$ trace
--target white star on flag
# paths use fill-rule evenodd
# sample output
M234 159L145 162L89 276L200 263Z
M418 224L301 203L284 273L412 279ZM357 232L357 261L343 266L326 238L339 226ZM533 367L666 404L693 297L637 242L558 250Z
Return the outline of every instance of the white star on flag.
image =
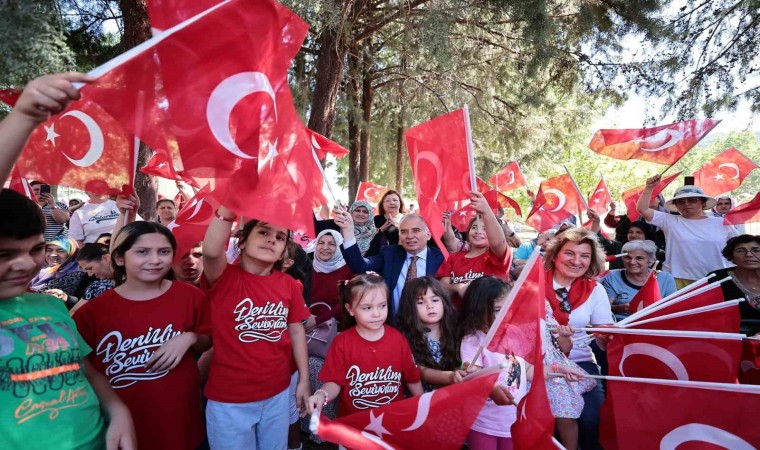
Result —
M55 147L55 139L60 136L59 134L55 132L54 128L54 124L52 124L48 127L49 126L44 126L45 130L47 134L46 139L48 142L52 141L52 143Z
M364 430L373 432L382 439L383 434L387 434L392 435L388 430L383 427L382 422L383 417L384 413L379 415L378 417L375 417L374 412L370 410L370 424L365 427Z
M721 174L716 174L714 178L717 180L721 180L725 177Z

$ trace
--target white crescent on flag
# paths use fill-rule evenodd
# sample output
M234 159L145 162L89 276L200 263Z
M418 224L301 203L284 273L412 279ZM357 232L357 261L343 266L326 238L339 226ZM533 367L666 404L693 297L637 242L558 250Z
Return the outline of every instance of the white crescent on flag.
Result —
M689 380L688 371L680 359L673 353L659 346L647 343L633 343L624 346L623 353L618 367L622 376L625 376L623 367L626 359L631 356L636 355L643 355L651 357L661 362L671 369L678 380Z
M664 150L678 144L684 137L680 130L664 129L651 136L645 138L640 141L640 149L649 152L656 152Z
M74 159L64 152L64 156L74 165L85 168L94 164L99 160L103 153L104 149L104 135L97 122L88 115L81 111L76 110L72 110L61 116L61 119L68 116L76 118L84 125L88 132L90 139L90 147L83 157L79 159Z
M719 169L725 167L731 168L735 171L735 175L729 178L734 179L739 179L740 173L739 166L735 163L723 163L718 166Z
M691 423L676 428L664 436L660 443L659 450L676 450L683 444L690 442L702 442L712 444L732 450L756 450L756 447L743 439L731 433L720 428L704 424L695 423Z
M551 193L557 197L558 201L557 206L552 209L547 209L548 212L555 212L561 210L564 206L566 202L566 198L564 194L560 191L556 189L547 189L544 191L544 195Z
M436 154L430 151L422 151L417 156L415 163L415 172L419 178L420 176L418 168L420 160L427 160L434 166L436 177L435 179L436 183L436 190L433 196L429 196L435 203L440 193L441 187L441 180L443 173L443 171L440 160ZM428 196L427 193L422 192L420 193Z

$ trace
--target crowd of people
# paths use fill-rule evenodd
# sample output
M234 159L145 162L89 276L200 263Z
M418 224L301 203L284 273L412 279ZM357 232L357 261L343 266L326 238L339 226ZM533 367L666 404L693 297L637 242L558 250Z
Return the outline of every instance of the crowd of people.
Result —
M7 188L0 193L0 401L0 448L136 448L183 449L302 448L301 418L317 409L331 418L374 408L463 381L467 375L501 363L507 366L466 437L471 450L510 449L517 404L525 394L536 370L543 370L558 439L566 449L598 449L601 408L605 400L604 385L585 375L600 375L609 334L596 334L591 345L583 345L586 326L605 327L632 313L629 304L654 270L662 297L703 277L733 279L723 284L725 299L747 298L741 306L741 331L755 336L760 330L760 237L742 234L719 217L730 208L690 184L677 189L671 199L651 196L660 176L649 178L637 207L643 221L616 215L613 204L604 223L615 228L614 240L603 237L599 229L602 218L590 210L591 230L563 223L523 244L479 192L471 192L470 205L477 214L462 234L452 227L449 213L441 217L448 257L436 246L425 219L407 211L400 193L388 190L377 206L359 200L349 207L335 206L330 219L314 221L319 232L306 252L283 226L237 216L221 205L201 242L181 256L168 225L178 214L174 201L160 200L154 221L138 217L138 197L129 194L113 199L88 190L88 201L67 206L54 198L48 185L34 182L37 203ZM532 366L520 358L483 349L484 339L530 254L540 250L546 272L545 322L543 366ZM6 177L34 126L78 96L70 82L88 80L80 75L42 77L28 86L10 116L0 124L1 166ZM622 253L622 267L606 267L607 255Z

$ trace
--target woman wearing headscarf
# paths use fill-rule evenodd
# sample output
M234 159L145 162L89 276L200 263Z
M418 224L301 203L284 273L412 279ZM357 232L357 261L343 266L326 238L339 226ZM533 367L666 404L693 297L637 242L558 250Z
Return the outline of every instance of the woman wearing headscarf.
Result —
M58 236L47 241L45 245L45 265L37 276L30 283L29 289L33 291L42 291L46 289L48 284L53 280L59 279L65 275L80 270L79 266L76 260L76 256L78 248L75 240L64 236Z
M720 196L716 198L716 204L712 211L713 215L717 217L722 217L733 209L735 206L733 198L729 196ZM738 224L733 226L736 228L738 235L745 234L745 224Z
M364 257L370 247L371 242L378 232L371 214L372 212L372 207L367 201L355 201L349 209L353 219L354 225L354 232L359 250Z
M307 333L311 332L315 327L333 318L340 322L342 311L339 298L339 283L352 278L353 274L347 265L339 248L343 241L341 234L333 230L323 230L316 238L316 248L314 253L311 294L311 304L324 303L329 306L320 311L312 311L312 315L306 320L305 325Z
M638 211L648 223L662 228L667 240L666 257L663 270L672 274L676 281L676 286L680 289L703 277L709 272L732 266L721 254L728 239L737 235L736 229L732 226L725 226L722 218L706 215L704 211L713 208L716 203L715 199L704 194L701 188L691 185L686 185L677 189L672 198L667 201L665 205L672 212L677 212L681 215L673 215L649 208L649 200L653 190L660 181L660 174L648 179L644 190L637 204Z

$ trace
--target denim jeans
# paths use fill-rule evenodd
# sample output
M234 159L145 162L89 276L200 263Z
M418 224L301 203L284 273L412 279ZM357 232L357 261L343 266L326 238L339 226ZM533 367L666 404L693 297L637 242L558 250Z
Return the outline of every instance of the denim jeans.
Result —
M268 399L255 402L245 403L225 403L209 400L206 411L208 440L211 450L282 450L287 448L287 437L289 421L289 402L290 392L288 388Z
M600 412L602 404L605 398L602 383L598 382L595 388L590 391L583 394L583 398L585 403L582 413L578 420L579 428L579 443L581 450L601 450L602 448L599 442ZM591 375L599 375L600 371L599 366L592 362L578 362L578 365Z

